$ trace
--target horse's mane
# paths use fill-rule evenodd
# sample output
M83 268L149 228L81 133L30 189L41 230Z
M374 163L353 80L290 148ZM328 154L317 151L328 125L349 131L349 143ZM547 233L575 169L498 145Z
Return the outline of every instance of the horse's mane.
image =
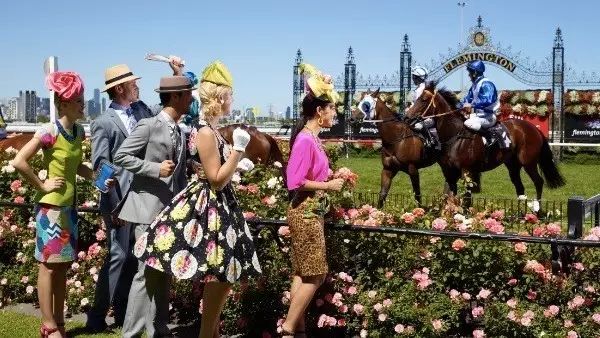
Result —
M439 93L453 109L457 108L460 103L460 100L456 94L450 90L445 87L440 87L442 88L437 88L437 93ZM426 83L425 89L431 92L433 92L436 90L437 82L435 81L428 81L430 82Z

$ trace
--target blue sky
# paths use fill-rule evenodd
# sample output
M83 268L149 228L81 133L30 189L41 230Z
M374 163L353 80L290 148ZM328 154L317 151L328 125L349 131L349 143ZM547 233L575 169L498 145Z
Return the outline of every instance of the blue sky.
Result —
M92 97L94 88L102 88L104 69L117 63L127 63L140 77L141 98L148 103L157 103L158 97L153 91L161 76L169 74L169 65L145 61L143 56L149 52L180 55L187 61L187 69L199 74L204 66L216 58L228 65L234 77L234 107L259 106L264 112L271 103L279 112L292 102L291 86L292 68L296 50L301 47L306 61L333 75L341 74L348 45L354 48L358 72L365 74L390 74L398 70L401 37L407 33L411 41L414 61L428 62L451 47L456 47L460 33L460 12L456 1L445 0L423 1L320 1L312 0L296 1L170 1L166 0L46 1L7 1L2 4L0 71L0 97L15 97L20 89L33 89L44 93L42 61L49 55L58 55L60 69L77 71L82 74L87 88L86 97ZM474 0L467 2L464 12L465 35L480 14L491 31L492 38L535 60L542 60L550 54L555 30L559 25L563 31L566 63L578 70L600 71L598 60L600 53L598 17L600 1L505 1ZM493 70L488 73L501 89L514 89L527 87L498 70ZM445 81L447 86L458 88L461 76L455 73Z

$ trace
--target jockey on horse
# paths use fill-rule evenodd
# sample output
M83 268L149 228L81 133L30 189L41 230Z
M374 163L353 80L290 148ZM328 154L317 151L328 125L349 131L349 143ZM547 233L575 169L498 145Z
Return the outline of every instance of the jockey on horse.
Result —
M496 125L497 121L496 114L500 106L497 90L493 82L484 76L485 66L483 62L479 60L469 62L467 69L472 85L467 95L463 100L463 109L469 114L463 125L472 131L485 133L487 129ZM493 141L486 144L489 148L495 141L499 141L500 148L506 148L509 146L502 139L502 135L498 135L492 129L490 135Z
M419 131L425 140L425 146L428 148L433 148L439 151L441 147L435 126L435 121L431 118L427 118L416 123L412 126L414 130ZM421 66L416 66L411 71L413 83L417 86L413 92L413 104L421 95L425 88L425 83L428 76L428 72L426 68ZM410 107L406 107L407 111Z

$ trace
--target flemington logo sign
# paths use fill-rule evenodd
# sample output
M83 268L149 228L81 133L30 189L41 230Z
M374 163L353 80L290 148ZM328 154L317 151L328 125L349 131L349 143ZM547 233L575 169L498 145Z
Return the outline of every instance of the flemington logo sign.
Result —
M472 53L468 53L460 55L446 63L444 67L445 72L448 73L458 67L471 61L478 60L497 64L510 72L514 72L516 68L516 64L505 57L495 53L489 52L476 52Z

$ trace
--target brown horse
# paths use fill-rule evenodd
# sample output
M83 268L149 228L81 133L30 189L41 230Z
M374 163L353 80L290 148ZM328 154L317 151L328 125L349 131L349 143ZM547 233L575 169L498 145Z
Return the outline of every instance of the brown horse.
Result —
M520 175L520 171L523 167L535 185L537 198L534 202L534 211L538 211L543 189L544 180L538 170L539 166L549 188L556 188L566 184L553 159L553 155L547 140L539 130L532 124L526 121L514 119L510 119L501 123L507 128L511 141L511 146L505 150L494 147L487 149L480 134L471 131L464 126L464 116L461 109L454 109L460 105L458 97L453 93L445 89L436 89L436 83L430 82L426 87L422 95L416 100L414 105L407 111L406 118L411 119L427 116L434 118L439 137L442 144L442 153L438 161L451 191L456 195L458 179L464 174L478 175L482 172L491 170L503 164L507 167L512 182L519 197L523 199L525 191Z
M378 208L382 207L389 192L392 180L399 171L409 174L416 201L421 204L421 194L419 174L419 169L430 166L437 161L437 155L426 151L423 140L419 135L412 131L409 125L401 120L379 97L379 89L374 92L363 93L357 109L353 110L351 120L353 124L371 120L376 123L382 142L381 155L382 165L380 194L378 204Z
M218 129L221 135L231 144L233 144L233 131L238 127L240 127L249 133L251 137L250 141L246 148L245 156L256 163L271 164L277 161L284 165L284 160L283 155L275 139L271 135L261 132L255 127L242 124L233 124L222 127Z
M16 134L9 134L7 138L0 140L0 151L3 151L11 147L19 150L33 137L34 133L20 133Z

